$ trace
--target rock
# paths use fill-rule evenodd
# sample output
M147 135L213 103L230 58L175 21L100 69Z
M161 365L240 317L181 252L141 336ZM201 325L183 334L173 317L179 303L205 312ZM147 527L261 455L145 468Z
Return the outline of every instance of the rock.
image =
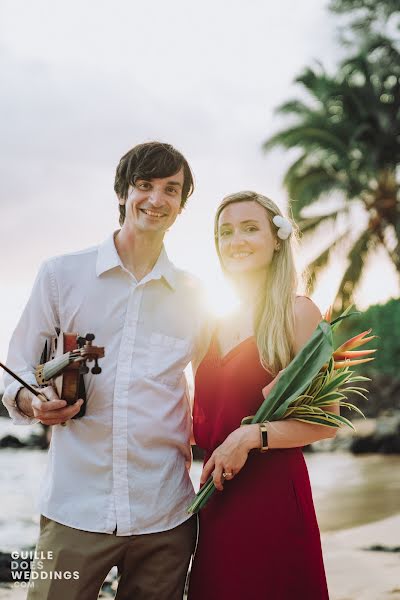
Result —
M26 447L43 449L43 450L48 448L49 444L47 437L47 433L43 431L43 434L31 434L29 438L27 439L25 443Z
M352 441L350 445L350 450L353 454L357 454L374 453L378 452L378 443L372 434L371 436L368 436L359 438L355 437Z
M26 444L13 435L6 435L5 437L0 440L0 448L20 448L25 447Z
M400 552L400 546L386 546L378 544L363 548L363 550L370 551L388 552L392 553L396 553Z
M20 558L16 559L12 559L10 553L6 553L0 552L0 582L11 582L15 581L12 576L11 567L11 562L13 562L13 566L17 565L14 563L18 563L18 567L13 571L30 572L30 560L27 561ZM28 551L34 550L34 547L28 549ZM22 579L25 581L25 578Z
M10 565L11 565L11 555L6 553L0 552L0 581L3 582L7 582L12 581Z
M378 452L384 454L400 454L400 433L395 435L389 435L384 438L379 445Z
M377 418L374 431L368 435L360 437L354 437L351 442L350 449L354 454L372 453L393 454L400 454L400 411L396 411L391 414L382 416Z
M13 435L9 434L4 436L0 441L0 448L12 448L16 449L21 448L30 448L47 449L49 445L49 441L47 431L43 428L43 433L32 433L29 437L25 439L21 439Z
M303 453L313 453L315 449L313 447L310 443L309 445L303 446L302 449Z

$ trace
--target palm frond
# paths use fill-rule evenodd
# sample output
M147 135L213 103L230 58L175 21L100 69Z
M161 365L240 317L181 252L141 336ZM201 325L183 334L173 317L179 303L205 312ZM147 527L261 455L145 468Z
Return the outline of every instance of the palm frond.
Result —
M315 217L305 218L301 221L297 221L298 228L303 235L305 234L314 233L319 226L323 224L327 224L331 222L335 222L340 215L343 214L344 210L335 210L335 211L328 213Z
M312 262L308 264L303 274L307 277L309 291L311 294L315 286L318 275L321 272L326 268L329 262L330 258L334 253L335 249L343 243L347 239L349 234L349 230L347 230L342 234L335 240L316 258Z
M348 262L348 266L339 285L337 295L335 301L335 307L339 312L352 303L354 293L363 273L363 268L366 262L367 256L372 250L375 250L377 241L374 235L366 228L361 234L355 242L348 254L347 258Z
M309 150L317 149L321 147L332 150L336 152L342 153L347 151L346 145L334 134L325 129L315 127L299 125L287 129L277 133L264 142L263 147L264 151L268 151L273 148L278 146L282 146L286 148L293 148L297 147L302 149Z

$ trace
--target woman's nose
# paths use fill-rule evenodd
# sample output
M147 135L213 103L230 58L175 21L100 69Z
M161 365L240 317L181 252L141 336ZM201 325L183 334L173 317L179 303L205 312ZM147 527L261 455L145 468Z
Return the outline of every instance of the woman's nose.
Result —
M232 234L230 241L232 246L242 246L244 241L243 238L242 233L239 231L234 231Z

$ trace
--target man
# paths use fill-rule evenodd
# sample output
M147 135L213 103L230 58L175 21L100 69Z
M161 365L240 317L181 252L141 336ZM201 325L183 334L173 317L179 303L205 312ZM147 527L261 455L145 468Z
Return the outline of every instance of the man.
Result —
M53 426L49 458L40 500L41 528L37 551L42 561L32 572L28 600L94 600L109 570L116 564L121 575L117 595L118 600L172 600L182 598L187 567L195 545L196 523L185 511L194 494L188 473L191 457L189 441L191 424L186 381L183 371L198 349L205 324L198 284L192 277L174 267L167 257L163 244L165 232L172 226L193 190L193 181L189 165L182 155L170 145L152 142L136 146L122 158L117 168L114 187L119 201L121 229L99 246L47 260L39 271L31 296L11 340L7 364L31 384L35 383L34 371L46 339L54 335L56 328L64 332L95 333L97 345L106 347L100 375L85 374L87 403L85 416L71 420L80 410L81 400L68 407L51 386L44 389L48 402L42 402L7 375L3 401L16 424L39 422Z

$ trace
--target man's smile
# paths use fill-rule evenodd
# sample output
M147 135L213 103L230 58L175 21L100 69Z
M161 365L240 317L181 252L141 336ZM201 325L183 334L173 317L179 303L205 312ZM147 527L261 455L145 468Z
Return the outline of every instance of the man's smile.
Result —
M139 209L139 210L150 217L159 218L166 216L165 213L158 212L150 209L140 208Z

